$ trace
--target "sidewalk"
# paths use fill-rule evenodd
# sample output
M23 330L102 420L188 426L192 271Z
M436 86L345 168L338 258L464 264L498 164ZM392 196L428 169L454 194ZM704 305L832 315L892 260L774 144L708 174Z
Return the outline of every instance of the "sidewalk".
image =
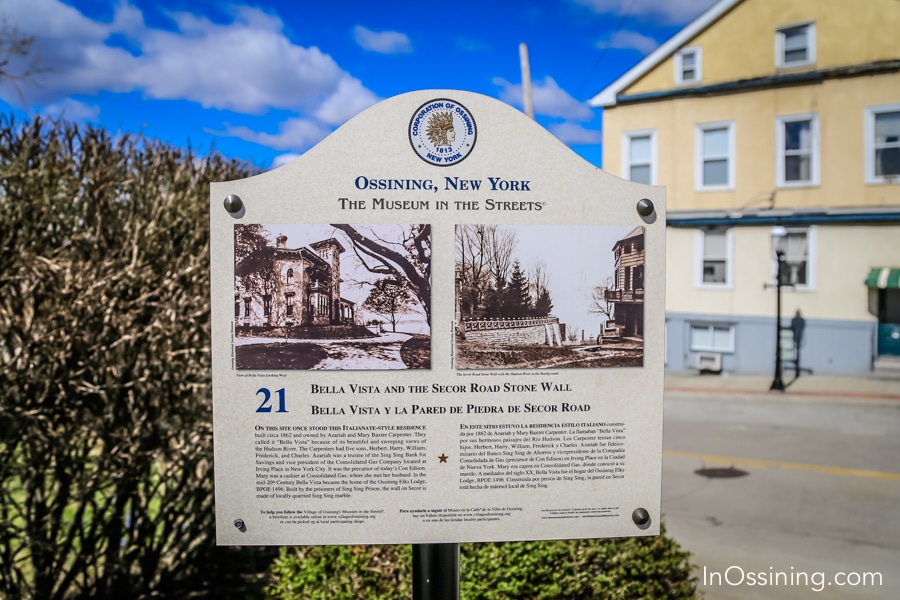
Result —
M786 387L785 392L769 391L772 380L771 376L722 375L672 374L667 373L665 379L665 392L695 392L715 394L765 395L775 398L782 396L798 398L806 397L893 400L900 401L900 379L867 377L846 377L803 375L793 382L793 373L785 373L784 380Z

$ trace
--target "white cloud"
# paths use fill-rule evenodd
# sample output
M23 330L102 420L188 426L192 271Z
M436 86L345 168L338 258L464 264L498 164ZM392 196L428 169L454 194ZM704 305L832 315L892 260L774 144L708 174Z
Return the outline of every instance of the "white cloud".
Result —
M281 20L255 9L243 8L230 25L215 24L204 18L184 14L174 15L179 31L147 30L142 39L143 55L138 59L133 78L135 86L140 85L151 97L163 99L189 99L208 107L228 109L246 113L258 113L270 107L282 108L313 107L335 92L340 81L345 75L332 58L315 47L306 48L293 44L284 34Z
M360 25L356 25L353 30L354 39L359 46L365 50L383 54L391 54L408 53L412 52L412 45L408 36L400 32L392 31L375 32Z
M7 20L16 24L21 34L35 37L33 55L39 56L47 72L22 86L27 101L34 107L43 105L45 113L65 108L67 116L91 114L90 107L70 99L74 95L94 95L102 91L124 93L138 91L152 99L192 101L205 107L258 115L274 108L293 112L298 116L284 124L279 134L255 133L246 128L232 128L229 134L277 148L303 149L325 136L331 128L379 100L376 95L339 66L332 57L315 47L303 47L289 40L279 16L248 6L232 6L232 20L225 24L215 23L203 16L182 12L168 14L175 26L173 31L147 27L141 11L127 0L120 0L109 22L94 21L60 0L5 0L0 5ZM11 103L19 102L15 88L0 80L0 97ZM129 50L106 44L112 35L125 36ZM26 63L10 63L11 70Z
M44 106L42 113L54 117L60 117L72 121L95 121L100 113L100 108L95 105L90 105L71 98L66 98L59 102Z
M360 112L376 103L379 99L374 93L364 87L360 81L351 77L342 78L333 94L324 101L315 112L315 117L326 124L339 125Z
M129 91L134 87L126 79L135 59L125 50L104 45L104 41L113 33L128 33L134 25L134 18L125 7L120 6L112 23L107 24L95 22L85 17L75 9L56 0L14 0L2 4L5 18L16 25L21 35L35 37L32 55L38 57L45 72L21 85L29 103L38 104L58 102L73 94L93 94L102 89L113 91ZM11 57L10 69L14 72L21 72L31 58ZM16 102L16 94L11 85L0 85L0 96L9 102Z
M593 111L586 103L578 101L557 85L553 78L548 76L539 82L535 81L532 85L533 104L535 113L540 115L582 121L588 121L594 117ZM501 78L495 78L494 82L500 89L500 100L519 107L523 106L523 94L521 84L513 84Z
M128 35L133 35L138 33L145 28L145 24L142 13L134 6L124 0L120 0L114 12L113 22L110 27L112 31Z
M259 132L245 126L227 127L224 132L210 132L260 144L278 150L290 150L311 147L323 139L331 132L330 128L309 119L301 118L292 118L281 123L278 133Z
M270 168L273 169L283 166L287 164L300 156L300 154L294 153L287 153L276 156L273 160Z
M597 47L608 47L616 49L631 49L639 51L643 54L647 54L653 50L659 45L657 41L650 37L634 31L621 30L614 33L612 37L606 40L602 40L597 43Z
M718 0L633 0L626 2L619 0L571 0L576 4L583 6L598 14L622 14L627 10L628 14L662 20L667 24L684 24L698 16L705 10L714 4Z
M562 122L564 123L552 124L549 128L550 132L562 142L570 146L600 144L602 141L602 133L600 130L588 129L581 124L569 122Z

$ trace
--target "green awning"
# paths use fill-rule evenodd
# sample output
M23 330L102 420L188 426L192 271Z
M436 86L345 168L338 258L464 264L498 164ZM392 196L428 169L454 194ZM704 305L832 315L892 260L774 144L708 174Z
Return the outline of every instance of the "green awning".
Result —
M896 268L879 267L871 269L865 283L867 287L879 288L883 289L888 288L900 288L900 269Z

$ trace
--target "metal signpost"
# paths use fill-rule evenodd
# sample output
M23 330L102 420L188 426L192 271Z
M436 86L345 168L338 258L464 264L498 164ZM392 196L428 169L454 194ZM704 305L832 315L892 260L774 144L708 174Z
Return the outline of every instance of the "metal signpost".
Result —
M442 598L433 581L458 571L458 542L589 538L659 534L661 466L665 275L665 190L626 181L587 164L531 119L497 100L462 91L432 90L400 95L366 110L292 163L246 180L216 183L210 189L213 394L217 536L222 545L414 544L417 597Z

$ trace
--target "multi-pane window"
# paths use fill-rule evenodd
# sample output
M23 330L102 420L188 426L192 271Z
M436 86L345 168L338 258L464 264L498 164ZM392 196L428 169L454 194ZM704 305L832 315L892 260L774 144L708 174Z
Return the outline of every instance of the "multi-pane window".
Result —
M691 47L680 50L675 56L675 70L676 84L681 84L696 83L702 80L702 56L700 47Z
M818 185L818 118L814 115L801 115L788 117L779 117L777 121L777 134L778 154L777 175L778 185L788 187L793 186Z
M866 109L866 180L870 183L891 183L900 182L900 105L879 106Z
M295 280L294 279L294 272L292 268L289 268L286 273L286 278L285 276L286 284L289 285L293 285Z
M271 315L271 304L272 296L267 294L262 296L263 306L263 315L266 319Z
M656 175L655 170L656 142L656 131L640 131L638 132L625 132L623 139L623 155L625 159L623 167L623 177L638 183L649 184L655 184Z
M729 230L724 228L715 228L702 231L702 248L701 283L705 285L716 284L725 285L730 283L728 258L729 254Z
M249 319L251 316L251 298L243 298L244 306L244 312L243 314L244 318Z
M815 23L803 23L779 28L776 33L776 56L777 66L783 68L815 64Z
M285 296L285 300L286 316L290 317L293 316L294 300L295 293L286 293Z
M734 127L732 122L723 123L698 125L696 133L695 158L696 168L695 174L698 190L722 190L734 188Z
M735 329L733 325L692 324L690 334L691 351L733 352L735 347Z

